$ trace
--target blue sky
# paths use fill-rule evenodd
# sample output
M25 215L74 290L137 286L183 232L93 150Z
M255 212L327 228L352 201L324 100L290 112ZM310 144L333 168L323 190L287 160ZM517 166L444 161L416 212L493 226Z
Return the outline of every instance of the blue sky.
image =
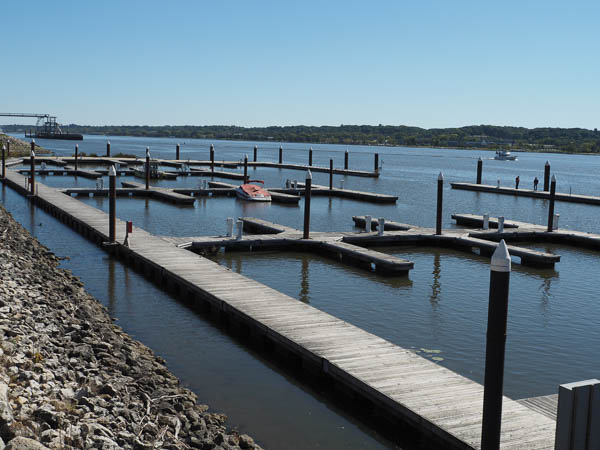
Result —
M230 124L246 126L286 125L401 124L430 128L481 124L594 128L600 126L600 32L598 25L600 2L594 1L380 1L170 1L21 1L3 1L0 28L2 63L0 74L0 112L36 112L56 114L60 123L101 124L193 125ZM0 124L15 123L12 119L0 118Z

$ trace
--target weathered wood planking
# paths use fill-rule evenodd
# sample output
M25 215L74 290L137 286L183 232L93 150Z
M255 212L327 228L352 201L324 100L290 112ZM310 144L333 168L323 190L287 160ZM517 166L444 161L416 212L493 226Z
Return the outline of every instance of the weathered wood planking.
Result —
M527 398L516 400L520 403L545 415L555 420L557 419L558 398L558 394L553 394L551 395Z
M158 237L136 227L130 238L130 247L112 247L116 252L140 262L146 267L157 272L157 281L168 280L225 314L245 324L254 332L266 336L279 347L296 355L301 359L303 367L314 367L328 375L332 380L371 402L375 408L392 419L409 423L423 433L441 441L445 447L465 449L479 448L483 398L482 388L479 384L350 324L227 269L209 260L175 246ZM553 449L555 421L526 406L505 397L503 403L502 449L530 448ZM76 221L84 234L91 232L105 240L108 234L107 214L39 183L38 194L34 201L59 216L68 223ZM8 172L8 183L22 193L24 181L22 176ZM117 240L124 239L125 223L117 219Z
M143 190L147 192L150 197L169 201L170 202L178 204L186 204L190 205L194 203L195 199L189 196L174 192L172 189L168 189L155 187L151 187L146 191L145 186L140 183L129 181L123 181L122 184L124 187L128 187Z

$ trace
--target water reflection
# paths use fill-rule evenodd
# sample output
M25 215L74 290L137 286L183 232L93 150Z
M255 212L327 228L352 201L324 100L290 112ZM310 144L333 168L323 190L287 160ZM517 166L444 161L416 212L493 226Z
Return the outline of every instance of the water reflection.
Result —
M440 256L437 252L434 257L433 264L433 270L432 275L433 273L432 289L432 293L430 297L430 301L434 310L437 309L437 305L441 289L440 279L441 271Z
M309 262L307 257L302 257L301 278L300 287L299 300L309 305L310 301L309 276Z

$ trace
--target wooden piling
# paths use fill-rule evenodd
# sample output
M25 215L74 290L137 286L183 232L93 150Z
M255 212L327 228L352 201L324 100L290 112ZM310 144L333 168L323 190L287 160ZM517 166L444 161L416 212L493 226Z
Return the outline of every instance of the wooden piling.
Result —
M110 157L111 155L111 145L109 140L107 140L106 149L106 157Z
M344 169L347 170L348 170L349 164L349 154L348 150L346 150L344 156Z
M376 153L374 155L374 173L377 173L379 170L379 155L380 154Z
M149 183L150 177L150 156L149 147L147 147L146 150L146 155L145 176L145 189L149 191L150 181Z
M116 242L116 170L114 164L109 170L109 242Z
M75 171L79 170L78 169L78 144L76 144L75 149L75 161L74 165L75 167Z
M6 146L4 143L2 146L2 179L4 179L6 175L6 164L5 160L6 156L5 154L6 150Z
M500 441L502 406L502 400L505 351L511 261L509 252L503 239L492 256L491 263L486 350L482 427L481 450L496 450L500 448Z
M436 235L442 235L442 221L443 199L443 175L441 171L438 176L437 191L437 202L436 225Z
M176 145L176 158L174 159L179 160L180 158L180 145L178 142Z
M215 145L211 144L210 149L210 164L211 172L214 172L214 146Z
M555 206L556 188L556 178L553 174L551 181L550 194L550 202L548 214L548 221L547 232L553 232L554 210Z
M329 178L329 190L332 190L333 188L333 159L330 159L330 163Z
M8 141L6 142L7 154L7 158L10 157L10 141Z
M544 169L544 185L543 190L545 191L549 191L550 173L551 166L550 165L549 161L546 161Z
M311 168L313 164L313 150L311 146L309 149L309 153L308 164Z
M243 182L244 184L248 182L248 155L246 154L244 158L244 169Z
M312 186L312 175L309 169L305 182L305 199L304 218L304 222L303 239L309 239L310 217L311 190Z
M255 145L253 151L253 161L256 162L257 162L257 155L258 149L257 145Z
M279 148L279 158L278 160L279 164L282 164L283 149L281 145Z
M35 146L35 142L32 138L31 144L30 163L30 191L31 195L35 195L35 150L34 152Z
M477 164L477 177L476 182L477 184L481 184L482 182L482 169L483 161L481 157L479 157Z

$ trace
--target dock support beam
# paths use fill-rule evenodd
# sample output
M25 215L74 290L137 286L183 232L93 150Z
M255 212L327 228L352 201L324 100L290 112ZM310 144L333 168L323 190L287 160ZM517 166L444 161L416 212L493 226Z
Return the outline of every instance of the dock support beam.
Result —
M311 197L312 179L312 175L309 169L305 182L305 199L304 218L304 222L303 239L309 239L310 219L310 209Z
M545 191L549 191L550 173L550 169L551 169L549 161L546 161L544 169L544 186L543 190Z
M556 188L556 178L553 174L551 182L550 195L550 202L548 214L548 221L547 232L553 232L554 210L555 206Z
M6 149L6 145L3 144L2 147L2 179L5 179L6 175L6 165L5 160L6 156L5 155Z
M106 149L106 157L110 157L111 155L111 145L109 140L107 140Z
M333 188L333 159L330 159L329 178L329 190L332 190Z
M477 177L476 182L477 184L481 184L482 182L482 169L483 161L481 157L479 157L477 164Z
M436 225L436 235L442 235L442 221L443 199L443 175L441 171L438 177L437 188L437 202Z
M279 148L279 158L278 160L279 164L282 164L283 149L281 145Z
M311 146L309 149L309 152L308 165L312 167L313 163L313 150Z
M255 145L253 151L253 161L256 162L257 162L257 157L258 147L259 146Z
M75 171L79 170L78 169L78 144L76 144L75 149L75 164L74 162L75 167Z
M376 153L374 155L374 173L378 173L379 169L379 155L380 154Z
M210 164L211 172L214 172L214 146L215 145L211 144L210 149Z
M492 256L491 263L487 335L486 340L486 351L482 429L481 450L497 450L500 446L503 380L509 292L511 261L507 247L503 239Z
M347 170L348 170L349 164L349 154L348 150L346 150L344 156L344 169Z
M109 241L112 243L116 241L116 170L114 165L110 167L108 175L109 175Z
M149 147L147 147L146 150L146 155L145 176L145 189L149 191L150 169L150 156Z
M30 191L31 195L35 195L35 151L34 153L35 146L35 142L32 138L31 144L30 161Z
M243 182L245 185L248 181L248 155L246 154L244 158L244 167Z
M180 145L178 142L176 145L176 158L174 159L179 160L180 158Z

